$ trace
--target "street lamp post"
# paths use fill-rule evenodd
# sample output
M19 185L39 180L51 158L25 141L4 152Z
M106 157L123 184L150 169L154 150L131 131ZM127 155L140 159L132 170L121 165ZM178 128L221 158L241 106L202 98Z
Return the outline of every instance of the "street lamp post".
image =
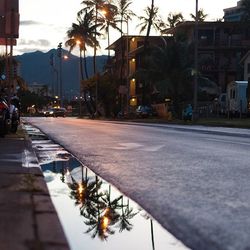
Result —
M196 0L196 4L195 21L195 44L194 61L194 69L195 67L194 74L194 92L193 109L193 120L195 120L198 118L197 105L197 101L198 83L198 0Z

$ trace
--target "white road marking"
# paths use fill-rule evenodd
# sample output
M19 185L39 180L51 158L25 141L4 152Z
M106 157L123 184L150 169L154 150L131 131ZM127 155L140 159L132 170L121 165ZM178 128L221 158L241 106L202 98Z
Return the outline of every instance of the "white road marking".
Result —
M154 152L158 151L166 145L157 145L149 146L145 147L143 144L137 143L119 143L119 146L115 147L112 147L112 149L122 150L126 150L137 149L143 151L150 152Z

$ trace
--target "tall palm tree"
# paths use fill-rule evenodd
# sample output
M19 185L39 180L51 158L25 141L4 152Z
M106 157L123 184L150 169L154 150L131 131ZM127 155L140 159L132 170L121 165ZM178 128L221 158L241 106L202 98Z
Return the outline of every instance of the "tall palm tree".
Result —
M105 3L105 0L86 0L82 1L82 3L84 6L84 8L79 11L77 15L81 15L81 13L87 10L92 10L94 13L94 22L96 26L95 31L95 37L97 40L97 32L98 22L98 18L101 14L101 12ZM97 46L94 46L93 66L93 71L96 78L95 86L96 84L95 91L95 105L92 98L91 99L91 104L94 108L95 110L94 114L92 114L93 119L96 114L97 117L99 113L98 110L98 89L99 75L97 74L96 59L97 50Z
M208 14L205 14L203 9L199 9L201 10L198 10L197 15L197 21L200 22L204 22L205 20L208 16ZM190 15L193 20L196 20L196 15L195 15L191 13Z
M129 205L129 200L127 201L127 205L124 205L123 202L123 197L122 195L121 205L122 213L120 217L118 226L119 228L119 232L121 232L125 230L130 231L132 230L133 226L133 224L129 221L136 215L140 212L139 211L135 212L133 212L133 208L130 208Z
M86 0L82 1L82 3L84 5L83 9L81 9L78 13L78 15L80 15L86 11L90 11L89 10L93 11L93 16L95 27L95 39L97 39L97 33L98 21L98 17L100 14L103 7L105 3L105 0ZM93 66L94 76L96 73L96 60L97 46L94 46Z
M145 44L147 43L148 38L150 34L151 27L154 22L154 19L158 11L158 10L156 11L154 4L154 0L151 0L151 6L149 14L149 16L147 30Z
M120 74L119 81L120 81L119 85L124 85L127 80L127 78L125 81L124 72L126 72L126 70L124 70L125 60L126 59L128 59L128 45L129 25L129 20L131 20L132 16L135 16L135 13L131 10L129 9L132 2L129 0L116 0L115 5L116 3L117 9L117 16L118 20L120 23L120 35L121 37L125 34L123 33L127 33L127 39L126 37L127 42L125 43L124 39L121 39L121 55L122 55L121 59ZM120 108L123 113L123 97L121 94L119 97ZM123 25L124 21L127 25L127 32L123 32ZM127 47L127 52L125 56L126 49L125 51L125 47Z
M129 8L132 3L130 0L117 0L116 3L118 9L118 13L117 13L120 20L120 28L121 36L122 36L124 32L123 31L123 22L125 21L127 24L128 25L128 21L131 20L132 17L135 16L135 13L131 10ZM128 32L128 26L127 27L127 34Z
M78 23L73 23L71 28L68 30L67 35L69 39L69 40L66 41L65 45L70 47L70 51L77 46L79 46L80 54L79 61L80 59L80 68L81 80L84 80L83 70L82 53L83 51L84 57L84 65L86 78L88 78L88 75L86 61L86 50L87 46L96 48L99 44L96 37L97 35L101 35L96 31L98 24L95 24L93 20L93 10L87 11L89 10L84 10L86 11L81 13L83 14L79 14L77 19ZM93 115L93 111L89 102L85 102L88 110L91 115ZM85 88L84 87L83 92L85 101L88 99L86 97L87 95ZM80 88L80 94L81 96L82 89L82 85ZM81 112L81 104L80 106L80 114Z
M89 13L86 9L85 12L83 16L82 15L78 15L77 22L79 23L73 23L71 28L67 31L67 35L69 39L69 40L66 41L65 45L70 47L70 52L77 46L79 46L80 54L80 64L81 78L83 81L84 77L83 75L82 58L82 53L83 51L84 59L84 66L85 70L86 78L88 78L88 74L86 64L86 46L93 47L99 46L99 43L96 38L96 27L98 26L93 23L93 10L89 11Z
M141 22L136 26L139 27L140 27L139 33L141 33L147 30L146 37L149 37L151 28L153 25L153 28L157 31L161 31L161 23L162 23L161 19L158 15L159 8L158 7L154 7L153 10L149 7L147 7L144 11L145 15L144 16L140 16L138 17Z
M102 16L98 19L98 23L100 23L100 31L102 31L104 30L108 37L108 46L109 48L110 42L110 27L115 28L113 29L121 30L117 27L117 23L120 21L117 18L118 10L116 6L110 3L106 3L103 5L103 9L102 12L103 16ZM108 49L108 57L110 57L110 50Z

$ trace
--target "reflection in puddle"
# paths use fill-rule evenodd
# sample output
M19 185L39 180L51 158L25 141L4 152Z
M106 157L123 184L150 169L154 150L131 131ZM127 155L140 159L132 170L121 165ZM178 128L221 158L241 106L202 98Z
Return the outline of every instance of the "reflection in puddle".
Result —
M45 177L50 193L70 245L72 250L97 250L101 249L118 250L136 250L140 249L147 250L174 250L187 249L184 245L164 229L134 202L122 194L114 187L99 177L89 169L81 164L75 158L59 145L55 144L37 129L26 124L25 129L31 136L33 147L35 150Z

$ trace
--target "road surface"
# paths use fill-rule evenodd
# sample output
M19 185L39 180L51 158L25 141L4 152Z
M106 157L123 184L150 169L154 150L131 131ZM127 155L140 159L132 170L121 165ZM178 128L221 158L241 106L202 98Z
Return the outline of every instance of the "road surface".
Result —
M24 118L36 126L54 140L63 146L96 173L114 185L125 194L137 202L169 231L189 247L193 249L238 249L250 249L250 130L244 129L209 128L200 126L187 126L127 123L87 120L71 118Z

